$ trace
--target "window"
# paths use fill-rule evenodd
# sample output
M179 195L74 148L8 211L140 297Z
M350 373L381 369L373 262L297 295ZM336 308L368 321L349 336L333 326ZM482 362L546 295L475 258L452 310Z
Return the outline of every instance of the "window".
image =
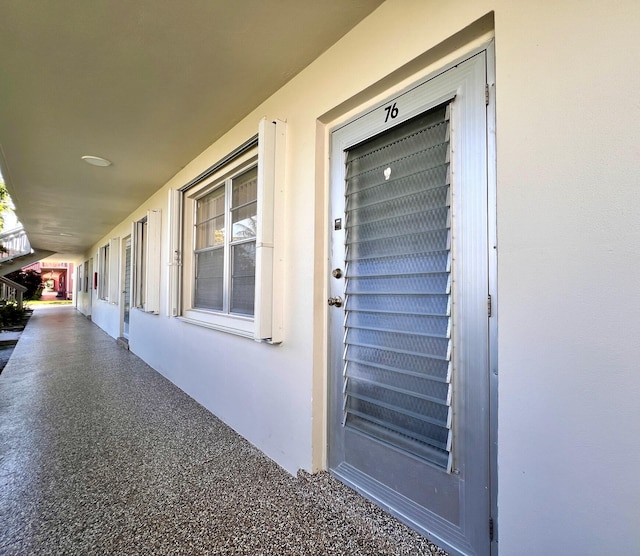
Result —
M133 241L132 249L133 253L133 298L132 303L134 307L151 313L158 314L160 309L160 256L161 234L161 210L149 210L144 218L133 223L132 235Z
M107 244L100 248L98 255L98 298L104 300L108 299L109 278L108 267L109 269L110 246Z
M105 245L101 247L98 253L99 276L98 277L98 297L102 300L109 301L114 304L118 304L119 294L119 278L118 274L119 268L119 248L120 242L119 238L113 238Z
M120 238L114 238L110 240L109 251L109 295L108 299L111 304L119 304L120 294L120 286L119 288L120 280L119 270L120 254Z
M225 313L249 316L254 316L255 286L255 271L257 212L257 168L254 166L217 184L214 190L195 201L194 245L195 278L193 308L208 309Z
M89 262L88 260L84 262L84 284L81 282L79 282L84 292L89 292ZM82 268L82 266L79 267Z
M282 326L279 280L274 279L281 266L281 220L274 217L275 211L281 206L284 138L284 123L265 120L261 121L259 134L177 192L171 192L170 243L171 247L169 312L190 322L272 343L281 342ZM176 225L181 216L181 225Z
M82 292L83 290L83 285L82 287L83 281L83 266L81 263L77 268L77 276L78 292Z

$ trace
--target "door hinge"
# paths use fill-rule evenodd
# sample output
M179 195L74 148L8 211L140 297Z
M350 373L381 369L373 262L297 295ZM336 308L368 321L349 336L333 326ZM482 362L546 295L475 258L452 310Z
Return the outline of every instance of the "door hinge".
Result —
M490 96L489 89L489 85L487 84L485 84L485 103L488 107L489 103Z
M488 295L487 302L488 317L491 317L492 315L492 299L491 295Z
M493 541L494 539L494 522L493 518L490 518L489 521L489 531L490 541Z

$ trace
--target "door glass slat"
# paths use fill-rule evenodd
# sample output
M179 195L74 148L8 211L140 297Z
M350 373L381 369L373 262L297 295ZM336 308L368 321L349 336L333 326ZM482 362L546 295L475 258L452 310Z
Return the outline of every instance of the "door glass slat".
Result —
M345 362L358 361L374 365L381 365L393 369L401 369L417 373L423 373L445 379L449 376L450 372L449 360L442 358L438 359L427 355L421 355L411 354L403 352L380 349L374 346L361 346L352 344L348 344L345 356Z
M344 422L346 426L445 469L449 467L451 444L451 270L451 229L449 167L449 114L447 105L443 105L346 151L345 246L346 257L344 383Z

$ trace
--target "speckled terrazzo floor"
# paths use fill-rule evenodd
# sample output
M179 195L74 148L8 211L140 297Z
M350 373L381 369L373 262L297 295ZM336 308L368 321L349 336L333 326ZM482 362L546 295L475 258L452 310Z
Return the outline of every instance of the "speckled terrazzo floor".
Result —
M446 554L325 473L292 477L211 414L69 306L37 308L0 378L0 555L142 554L347 555Z

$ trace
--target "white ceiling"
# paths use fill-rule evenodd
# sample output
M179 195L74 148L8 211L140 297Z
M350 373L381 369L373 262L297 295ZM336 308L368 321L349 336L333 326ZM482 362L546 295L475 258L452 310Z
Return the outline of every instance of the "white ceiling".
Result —
M71 255L81 254L252 109L256 107L383 2L379 0L51 0L38 1L0 0L0 161L4 178L33 247ZM90 167L80 159L84 155L97 155L113 161L109 168Z

